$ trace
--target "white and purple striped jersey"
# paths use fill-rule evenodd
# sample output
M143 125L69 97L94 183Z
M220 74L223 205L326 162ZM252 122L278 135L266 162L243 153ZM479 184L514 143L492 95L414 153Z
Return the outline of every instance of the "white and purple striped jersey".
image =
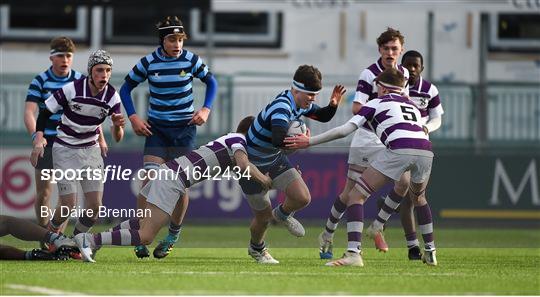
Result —
M428 137L423 130L422 124L420 123L421 115L415 104L406 97L396 94L388 94L378 98L371 100L364 105L357 115L353 116L349 121L358 127L363 127L374 132L383 144L389 149L396 153L419 155L433 156L431 143Z
M121 105L120 97L112 85L107 84L103 91L92 97L87 77L67 84L57 91L44 102L48 110L54 113L63 109L63 114L59 125L57 129L57 137L55 142L64 145L76 147L88 147L96 145L99 132L99 126L104 122L106 118L114 113L121 113L120 105Z
M239 133L229 133L185 155L167 162L165 165L172 170L179 173L179 178L187 189L188 188L199 182L206 180L206 177L199 176L194 172L203 173L207 172L209 176L215 176L224 173L228 167L235 165L234 154L238 149L247 154L246 143L246 139L244 135Z
M429 119L433 118L440 117L444 112L439 96L438 90L436 86L427 80L420 76L414 85L409 87L409 96L410 100L414 102L420 111L422 119L421 123L426 124Z
M378 89L374 79L385 70L380 57L377 61L362 71L359 78L355 95L354 101L364 105L371 100L378 97ZM378 146L382 148L383 145L375 134L369 130L363 129L358 129L351 140L351 147L374 147ZM409 78L409 73L407 69L401 65L397 65L397 69L402 72L407 82ZM408 85L404 89L404 93L408 95Z

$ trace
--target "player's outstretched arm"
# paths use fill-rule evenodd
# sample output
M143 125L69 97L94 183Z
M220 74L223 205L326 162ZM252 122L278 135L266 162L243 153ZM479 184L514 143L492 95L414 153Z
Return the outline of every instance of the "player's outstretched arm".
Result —
M269 176L262 173L256 166L249 162L247 154L241 150L237 150L234 154L235 161L237 166L244 171L249 168L249 170L251 177L261 184L264 190L270 189L272 185L272 180Z
M328 142L337 139L345 137L351 133L358 129L358 128L354 123L348 122L340 126L327 131L321 134L311 137L304 135L298 135L291 137L285 138L286 148L293 149L299 149Z

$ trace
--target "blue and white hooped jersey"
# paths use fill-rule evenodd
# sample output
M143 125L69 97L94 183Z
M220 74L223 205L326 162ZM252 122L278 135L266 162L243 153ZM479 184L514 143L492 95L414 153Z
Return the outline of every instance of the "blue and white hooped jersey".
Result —
M51 67L45 71L37 75L32 81L29 86L26 99L27 102L33 102L37 103L40 109L46 108L44 101L54 93L68 83L81 78L83 74L72 69L67 77L59 77L54 74ZM60 121L63 111L61 110L51 115L48 120L44 132L44 136L56 136L57 132L56 129Z
M251 126L246 137L247 141L247 149L249 158L255 166L264 166L269 165L279 158L281 152L280 148L275 147L272 143L272 126L279 126L288 129L290 122L298 119L302 116L309 116L321 107L315 104L311 104L309 108L305 109L297 108L291 92L287 90L281 93L260 112Z
M165 57L161 52L161 46L152 53L144 57L134 66L124 80L135 86L143 82L148 78L150 95L149 99L148 118L168 122L182 122L191 119L194 112L192 82L194 77L202 79L208 75L209 70L200 57L193 53L184 49L178 58Z

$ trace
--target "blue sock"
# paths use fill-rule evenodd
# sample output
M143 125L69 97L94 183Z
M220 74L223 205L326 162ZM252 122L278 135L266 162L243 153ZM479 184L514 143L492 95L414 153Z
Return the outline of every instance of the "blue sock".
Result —
M171 221L169 227L169 231L168 238L176 242L178 240L180 232L181 232L182 225L177 225Z
M276 213L279 219L284 220L285 220L289 217L290 213L285 212L283 209L282 204L281 204L275 209L277 209Z

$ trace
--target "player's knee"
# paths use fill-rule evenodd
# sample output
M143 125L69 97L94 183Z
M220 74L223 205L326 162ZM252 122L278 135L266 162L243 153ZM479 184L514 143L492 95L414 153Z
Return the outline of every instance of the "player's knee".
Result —
M311 196L308 190L304 191L302 191L297 197L297 202L303 207L307 206L311 201Z
M394 189L395 193L402 197L404 197L407 193L409 187L409 183L408 182L404 182L400 180L401 181L396 182L394 186Z
M427 202L425 195L420 195L418 196L414 195L416 196L412 198L413 205L416 207L425 205Z

